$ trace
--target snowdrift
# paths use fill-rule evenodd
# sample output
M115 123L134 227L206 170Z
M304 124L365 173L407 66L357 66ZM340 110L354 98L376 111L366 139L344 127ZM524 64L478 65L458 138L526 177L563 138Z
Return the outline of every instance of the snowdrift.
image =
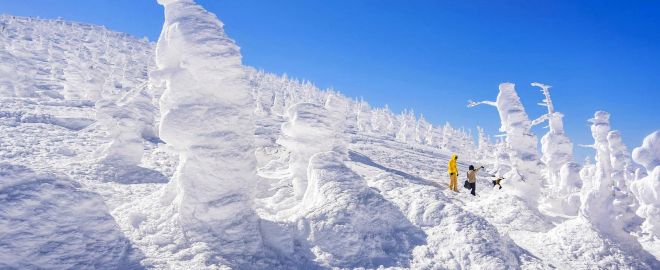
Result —
M19 269L74 268L83 269L106 268L124 269L139 268L140 252L134 249L131 243L120 230L107 208L103 200L98 194L83 190L79 184L52 174L44 173L37 173L26 167L7 163L0 163L0 227L0 268Z

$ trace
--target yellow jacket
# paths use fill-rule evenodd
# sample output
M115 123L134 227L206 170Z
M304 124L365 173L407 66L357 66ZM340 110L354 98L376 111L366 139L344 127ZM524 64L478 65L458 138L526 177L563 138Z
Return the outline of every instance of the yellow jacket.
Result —
M448 163L448 173L450 174L455 173L453 174L458 174L457 166L456 162L457 158L457 155L456 154L452 154L452 156Z

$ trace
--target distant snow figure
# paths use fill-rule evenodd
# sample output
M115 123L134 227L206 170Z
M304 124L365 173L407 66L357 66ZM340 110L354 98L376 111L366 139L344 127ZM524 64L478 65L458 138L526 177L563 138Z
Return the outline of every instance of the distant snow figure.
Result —
M542 167L537 154L537 138L531 131L532 124L515 90L515 85L512 83L501 83L499 86L499 93L496 101L485 101L477 102L469 101L468 107L473 107L481 104L490 105L496 107L500 116L501 124L500 131L506 133L506 141L508 145L509 154L509 158L512 168L509 172L504 175L511 184L511 189L515 194L524 199L533 207L537 206L542 182L539 173Z
M203 242L220 255L225 264L241 268L254 264L255 257L262 256L262 239L258 224L258 218L252 207L253 196L256 180L256 159L254 151L254 106L238 46L224 33L223 26L216 16L206 11L191 0L158 0L165 8L165 21L156 49L157 70L150 75L151 79L165 82L166 88L160 100L161 115L160 138L181 155L179 165L163 199L175 205L178 219L189 242ZM217 258L209 258L209 264L216 264Z
M637 199L640 205L636 213L644 219L642 226L643 231L660 239L660 129L646 136L641 146L634 149L632 157L635 162L642 165L647 172L645 176L637 180L630 185L630 189Z

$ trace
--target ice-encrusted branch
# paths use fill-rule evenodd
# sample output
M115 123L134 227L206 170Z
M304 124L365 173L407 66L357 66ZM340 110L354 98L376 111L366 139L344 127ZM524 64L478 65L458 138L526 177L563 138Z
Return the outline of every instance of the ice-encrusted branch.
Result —
M536 82L531 83L532 86L540 87L541 88L541 92L543 93L545 97L542 101L542 103L538 103L538 105L542 106L547 108L548 112L548 113L543 115L532 121L531 126L535 126L545 121L549 121L551 117L555 112L554 111L554 107L550 96L549 89L551 86Z
M478 105L485 104L483 105L488 105L492 106L497 107L497 103L493 101L483 101L477 102L470 100L468 100L468 104L467 107L470 108Z
M550 114L544 114L531 122L531 126L535 126L544 122L550 118Z
M541 92L544 94L545 98L543 101L543 103L539 103L539 104L548 108L548 114L553 114L554 112L554 108L550 95L549 90L551 86L536 82L534 82L530 84L532 85L530 86L535 86L541 88Z

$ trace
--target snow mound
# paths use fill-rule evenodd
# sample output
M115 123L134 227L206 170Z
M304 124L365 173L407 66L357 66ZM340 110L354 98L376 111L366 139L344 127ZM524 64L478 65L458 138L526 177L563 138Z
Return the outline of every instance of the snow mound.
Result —
M589 221L582 217L578 217L567 221L559 225L548 232L540 239L542 247L538 251L545 258L550 258L555 266L561 269L658 269L660 266L660 262L648 253L640 248L638 243L634 242L628 243L622 242L615 240L593 228Z
M406 178L387 172L382 172L367 178L368 185L380 191L385 198L395 203L414 225L420 227L427 235L426 242L413 250L413 256L410 268L415 269L452 269L473 267L483 269L508 269L515 268L522 263L519 257L523 252L509 239L500 235L495 227L491 225L488 221L457 206L440 191L429 186L410 183Z
M133 249L130 242L119 229L113 218L108 212L105 204L101 197L94 193L82 190L80 186L74 182L49 174L38 174L26 167L0 162L0 227L0 268L19 269L51 268L64 269L72 268L81 269L132 269L139 268L140 252Z
M423 242L425 236L422 231L412 225L398 209L375 191L366 186L364 180L344 165L342 155L335 152L323 152L315 155L311 158L309 168L309 184L301 205L304 227L308 234L307 239L317 260L324 261L331 267L353 267L404 266L408 265L412 248Z

